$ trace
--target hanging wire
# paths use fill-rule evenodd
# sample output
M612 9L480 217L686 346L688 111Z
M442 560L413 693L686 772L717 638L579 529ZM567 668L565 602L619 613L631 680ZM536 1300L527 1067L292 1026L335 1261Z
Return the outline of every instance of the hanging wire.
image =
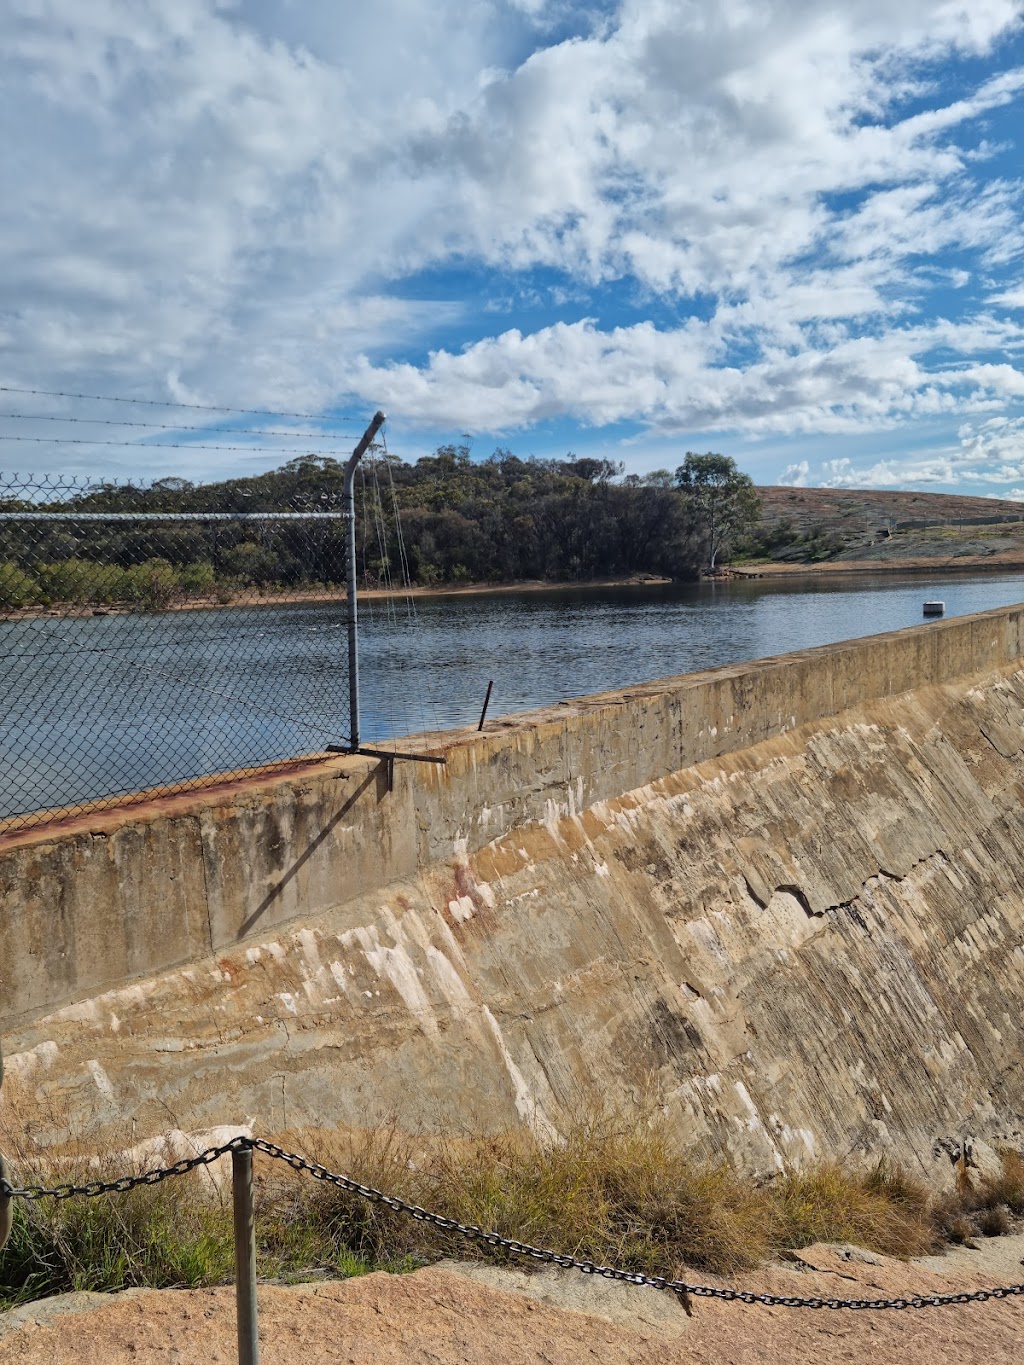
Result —
M327 419L321 414L275 410L233 407L213 404L187 403L170 400L157 400L122 396L75 393L42 389L0 385L0 392L91 401L110 402L203 411L223 412L236 414L293 418L311 421L335 420L358 421L357 417L350 414L337 414Z
M402 525L401 515L385 433L382 431L380 438L384 453L385 463L388 473L392 505L395 517L397 541L408 615L411 623L418 629L419 619L412 584L409 558ZM422 674L425 679L425 693L430 715L425 715L421 696L420 712L422 729L438 731L443 728L439 718L434 686L429 669L423 669Z
M385 617L387 625L387 647L389 684L384 691L388 721L389 737L394 743L397 751L397 740L401 727L396 721L394 702L395 680L398 672L396 647L397 621L387 542L387 536L379 483L376 453L372 446L368 452L373 490L373 515L381 568L380 576L384 590Z
M354 433L342 432L317 432L293 430L274 431L263 428L247 428L231 426L203 425L187 425L175 423L146 422L127 419L97 418L55 414L32 414L16 412L0 413L0 420L25 420L140 428L153 430L184 431L205 433L222 431L231 434L247 434L294 439L305 438L320 440L338 440L359 439ZM335 419L323 418L324 423Z
M368 495L366 481L365 462L361 461L358 467L360 479L361 506L363 527L361 549L362 571L368 613L371 626L374 624L373 599L370 593L370 579L367 558L367 546L369 539L368 504Z
M257 447L230 445L156 441L150 442L113 440L96 438L41 437L21 434L0 434L0 441L58 445L86 445L92 447L127 447L143 452L155 449L210 450L244 452L248 454L287 455L302 455L311 453L306 449L276 448L262 450ZM328 454L332 452L316 452L322 454ZM339 449L338 454L346 453Z
M410 628L416 621L415 609L409 591L410 587L400 521L391 468L387 456L386 444L382 444L384 456L375 460L375 468L379 469L382 462L388 476L391 505L395 515L395 532L394 541L399 557L398 568L400 583L397 587L391 574L389 554L389 589L393 615L393 626L399 658L406 658L408 648L415 642L415 635L411 634ZM403 727L408 732L422 732L429 729L423 707L422 697L417 685L415 692L407 688L402 689L406 703ZM399 594L405 598L405 627L410 644L402 649ZM381 517L387 541L389 527L385 499L383 493L380 497Z

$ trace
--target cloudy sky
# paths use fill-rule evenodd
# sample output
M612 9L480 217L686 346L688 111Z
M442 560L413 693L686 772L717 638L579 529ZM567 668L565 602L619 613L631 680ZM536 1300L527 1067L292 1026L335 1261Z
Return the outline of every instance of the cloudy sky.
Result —
M602 454L637 472L679 463L686 449L726 451L760 482L916 487L1024 497L1024 0L277 0L1 0L0 468L205 477L270 468L296 449L333 449L332 440L251 432L320 431L345 446L379 405L389 414L389 447L409 459L468 432L477 455L503 444L522 455ZM327 422L47 397L29 389L308 413ZM103 425L125 418L163 427Z

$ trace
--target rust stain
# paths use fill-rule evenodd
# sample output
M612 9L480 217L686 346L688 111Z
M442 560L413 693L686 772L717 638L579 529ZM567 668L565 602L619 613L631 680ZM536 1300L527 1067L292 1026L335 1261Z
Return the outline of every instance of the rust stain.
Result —
M279 786L292 785L298 777L326 778L343 772L354 763L366 766L366 759L312 757L250 769L243 769L194 780L177 788L160 788L117 799L116 805L106 801L98 801L89 805L55 809L46 813L46 822L23 828L15 827L16 816L0 822L0 851L32 846L79 834L105 836L135 824L151 822L168 815L182 815L214 806L216 814L223 814L215 803L241 795L270 792Z

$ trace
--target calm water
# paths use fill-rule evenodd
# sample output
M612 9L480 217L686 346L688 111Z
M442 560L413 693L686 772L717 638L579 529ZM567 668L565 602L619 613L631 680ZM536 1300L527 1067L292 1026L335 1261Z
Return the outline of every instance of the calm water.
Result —
M76 620L49 619L0 623L0 816L115 794L321 749L347 735L347 683L343 605L327 603ZM490 717L637 682L919 624L925 598L943 598L948 617L1024 600L1024 575L904 580L868 575L842 580L752 580L713 584L531 592L425 599L387 611L381 604L364 605L361 631L362 737L367 744L408 732L477 723L488 680L494 680Z

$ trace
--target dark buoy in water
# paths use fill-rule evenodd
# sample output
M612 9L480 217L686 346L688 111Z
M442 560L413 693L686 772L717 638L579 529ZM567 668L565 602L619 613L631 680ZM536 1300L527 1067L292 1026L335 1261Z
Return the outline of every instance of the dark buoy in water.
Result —
M923 605L923 614L926 616L943 616L945 608L944 601L936 600L925 601Z

